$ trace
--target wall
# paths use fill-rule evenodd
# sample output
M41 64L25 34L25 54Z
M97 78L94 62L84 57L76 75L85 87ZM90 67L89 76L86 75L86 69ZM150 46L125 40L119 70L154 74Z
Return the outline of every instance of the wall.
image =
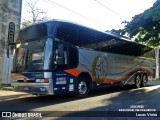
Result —
M12 22L15 24L15 30L14 41L17 38L18 32L20 28L21 12L22 0L0 0L0 32L0 84L10 84L11 82L10 73L12 68L12 64L13 58L11 54L8 59L6 52L7 51L6 48L8 37L8 31L9 23Z

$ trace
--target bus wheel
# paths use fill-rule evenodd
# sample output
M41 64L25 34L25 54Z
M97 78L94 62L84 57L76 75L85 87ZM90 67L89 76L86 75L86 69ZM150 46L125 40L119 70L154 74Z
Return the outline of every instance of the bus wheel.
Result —
M136 88L140 88L141 84L141 75L139 74L137 74L135 78L135 86Z
M82 98L88 95L89 91L89 86L87 82L81 78L80 78L78 82L77 89L77 95L76 93L77 96Z
M142 81L141 86L144 87L146 86L148 81L148 77L147 74L143 74L142 79Z

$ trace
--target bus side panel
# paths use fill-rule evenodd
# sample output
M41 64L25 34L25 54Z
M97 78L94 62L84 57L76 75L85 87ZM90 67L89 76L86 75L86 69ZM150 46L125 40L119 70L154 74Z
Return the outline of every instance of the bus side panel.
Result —
M92 79L92 85L93 89L104 87L119 85L126 84L134 84L134 79L137 72L138 71L142 71L147 73L148 74L153 76L154 72L153 68L154 68L153 62L152 62L145 58L134 57L130 56L114 54L101 52L97 51L93 51L84 49L79 49L79 64L78 69L80 69L82 73L83 72L87 72L91 75Z
M92 79L92 88L94 89L103 87L112 86L118 84L121 84L121 82L115 80L113 64L113 58L109 56L111 56L111 54L106 53L97 51L93 51L84 49L79 49L79 64L78 69L82 70L81 71L81 72L85 72L89 73ZM113 84L114 83L115 83L117 84Z
M151 59L136 57L127 56L123 55L113 55L114 67L115 75L115 79L119 81L123 81L124 84L134 84L135 82L135 76L137 73L138 72L147 73L148 76L153 76L154 78L154 63Z
M156 63L154 59L140 58L141 59L145 60L144 61L141 66L142 66L142 68L146 70L147 75L149 76L149 80L153 80L155 77L155 73L156 75L155 71L156 67Z
M130 83L128 84L133 84L134 82L134 78L136 71L135 69L139 66L140 66L140 63L138 62L136 57L127 56L123 55L120 55L112 54L112 56L114 64L114 70L115 80L118 81L122 81L123 84Z
M79 70L75 69L70 69L68 70L62 71L58 71L53 73L53 86L54 94L60 94L71 93L76 92L77 81L77 77L75 73L76 72Z

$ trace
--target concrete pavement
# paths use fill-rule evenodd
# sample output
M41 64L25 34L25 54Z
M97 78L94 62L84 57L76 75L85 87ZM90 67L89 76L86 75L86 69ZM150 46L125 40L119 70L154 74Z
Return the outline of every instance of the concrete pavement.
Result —
M13 91L13 87L2 87L1 90Z
M0 92L0 101L4 101L8 100L15 99L29 95L29 94L21 92L14 92L12 87L5 87L1 89Z

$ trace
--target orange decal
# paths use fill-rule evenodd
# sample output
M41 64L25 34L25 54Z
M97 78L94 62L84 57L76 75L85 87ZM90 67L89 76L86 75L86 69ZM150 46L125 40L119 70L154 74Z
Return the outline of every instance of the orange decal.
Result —
M107 79L106 81L105 79L103 83L112 83L119 82L117 80L113 80Z
M121 81L126 79L131 75L135 73L137 71L146 71L148 74L149 75L153 76L154 74L150 71L144 68L135 68L135 69L122 76L115 79L116 80L111 79L107 79L103 80L103 83L113 83Z
M11 73L11 78L14 79L21 79L30 80L30 79L23 75L18 73Z
M12 73L11 76L12 78L17 77L24 76L22 74L16 73Z
M67 69L69 70L64 70L65 72L74 76L77 76L81 73L80 70L76 69Z

